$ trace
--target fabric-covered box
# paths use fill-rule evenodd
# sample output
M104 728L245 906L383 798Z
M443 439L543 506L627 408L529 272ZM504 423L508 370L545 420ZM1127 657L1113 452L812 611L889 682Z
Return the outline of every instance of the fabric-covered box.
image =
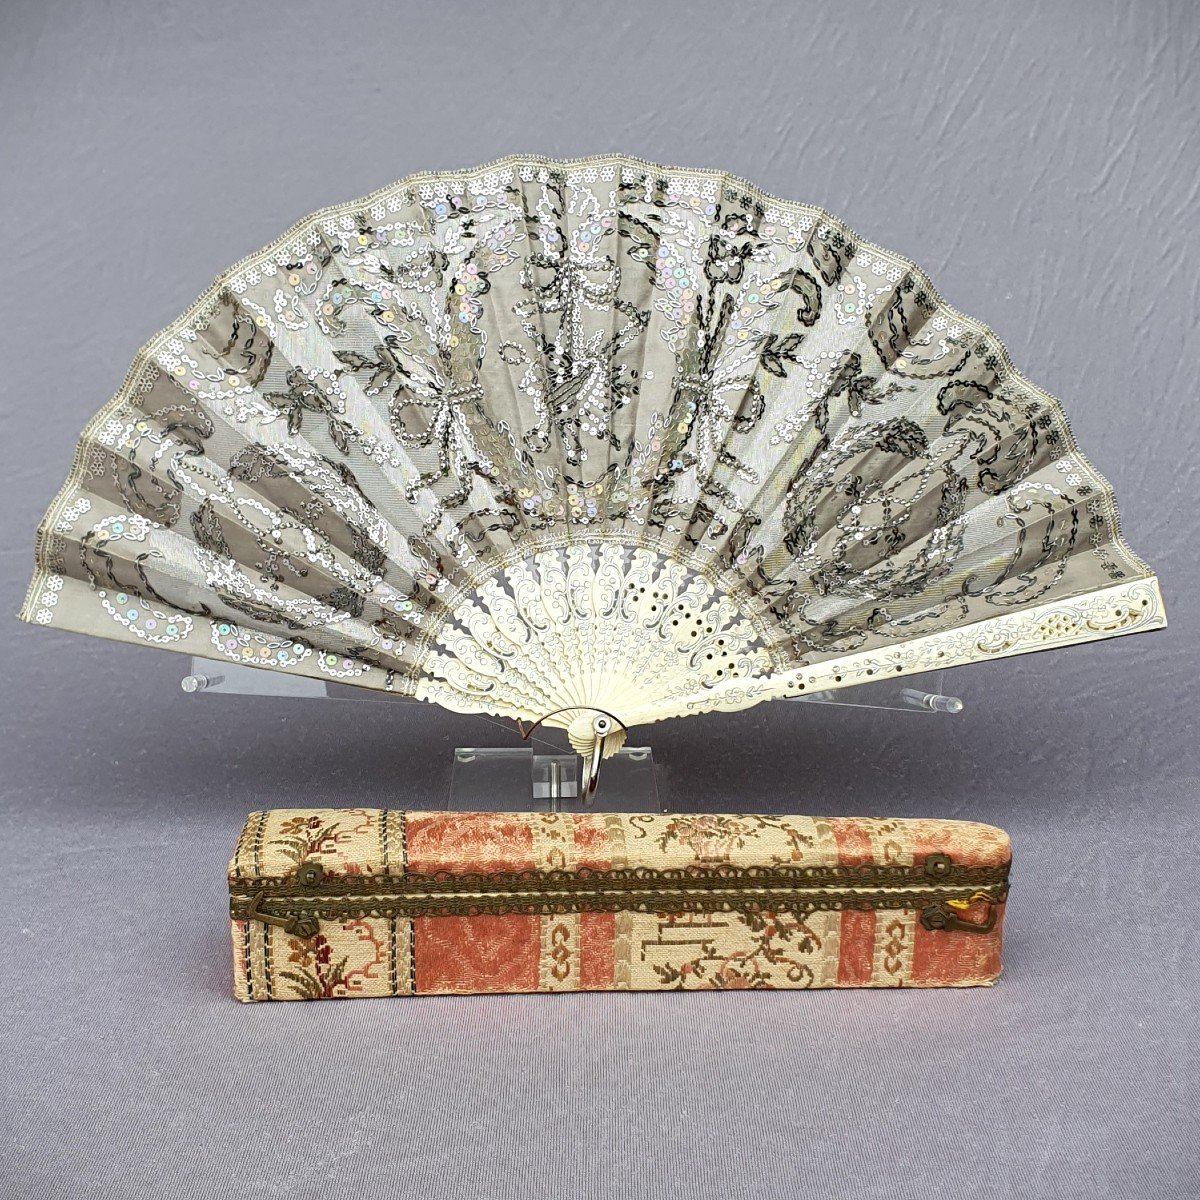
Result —
M468 813L358 809L297 809L253 813L244 827L229 868L235 993L241 1001L490 992L985 985L1000 974L1001 929L1011 855L1008 835L992 826L958 821L739 815Z

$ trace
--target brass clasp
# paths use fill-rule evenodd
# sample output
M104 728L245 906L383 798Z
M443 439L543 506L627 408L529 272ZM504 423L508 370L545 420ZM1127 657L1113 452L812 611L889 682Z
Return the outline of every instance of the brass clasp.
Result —
M307 939L318 933L319 924L316 917L295 915L283 917L261 911L260 906L266 894L261 890L253 894L246 910L246 919L260 922L279 928L292 935Z
M968 921L959 916L951 902L938 902L925 907L920 914L920 920L923 927L929 930L957 931L984 934L994 930L997 916L995 903L989 901L987 919L983 922Z

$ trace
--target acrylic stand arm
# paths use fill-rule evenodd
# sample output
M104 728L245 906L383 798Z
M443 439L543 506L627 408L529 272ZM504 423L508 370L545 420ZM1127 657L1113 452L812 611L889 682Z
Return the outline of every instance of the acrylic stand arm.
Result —
M182 691L189 694L204 692L301 698L329 698L328 686L323 680L247 667L232 663L227 665L203 659L191 658L191 672L181 680Z
M581 773L579 756L532 736L535 726L524 731L526 743L515 747L458 747L454 756L450 792L443 807L461 811L528 811L665 812L659 796L652 750L647 746L626 746L603 763L603 787L596 789L590 762ZM188 694L211 693L376 702L396 701L391 697L311 678L192 658L190 673L182 679L181 688ZM880 684L869 684L844 691L827 691L789 698L788 702L930 714L956 714L964 709L961 699L934 691ZM940 671L923 678L932 685L940 684Z
M825 704L848 707L903 711L907 709L934 713L957 714L963 711L963 701L957 697L905 687L894 693L887 693L885 697L879 698L879 702L869 703L841 698L842 693L837 691L821 691L802 696L787 697L788 702ZM853 688L852 693L867 690L864 688Z

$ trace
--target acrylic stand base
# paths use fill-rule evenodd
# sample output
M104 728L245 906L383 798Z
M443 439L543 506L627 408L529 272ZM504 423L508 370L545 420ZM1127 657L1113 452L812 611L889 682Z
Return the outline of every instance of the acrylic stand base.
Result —
M455 752L449 793L440 807L457 811L614 812L667 812L660 800L651 748L627 746L602 764L598 789L590 805L579 796L580 759L570 751L555 752L555 747L539 737L533 739L544 751L527 744L513 747L459 747ZM182 680L182 689L190 695L216 693L362 702L395 702L396 698L321 680L192 658L191 673ZM911 714L957 714L964 708L961 699L932 690L888 684L867 684L842 692L818 692L780 702L792 707L815 704L847 708L886 710ZM916 678L927 687L938 688L941 671Z
M460 747L455 750L449 799L446 808L458 811L512 811L516 809L537 812L662 812L651 747L625 747L603 762L599 789L590 804L579 795L580 760L574 753L539 753L528 747Z

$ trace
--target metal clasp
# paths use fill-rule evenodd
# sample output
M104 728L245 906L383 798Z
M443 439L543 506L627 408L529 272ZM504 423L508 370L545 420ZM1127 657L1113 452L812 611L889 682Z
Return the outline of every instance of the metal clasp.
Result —
M260 906L266 895L265 891L261 890L253 894L246 910L246 920L261 922L282 929L289 934L307 939L312 937L318 932L319 922L315 916L293 916L283 917L261 911Z
M995 902L989 901L987 919L982 922L966 921L954 910L961 905L964 909L970 902L939 902L925 907L920 914L920 921L923 927L929 930L958 931L980 934L988 933L994 929L997 917Z

